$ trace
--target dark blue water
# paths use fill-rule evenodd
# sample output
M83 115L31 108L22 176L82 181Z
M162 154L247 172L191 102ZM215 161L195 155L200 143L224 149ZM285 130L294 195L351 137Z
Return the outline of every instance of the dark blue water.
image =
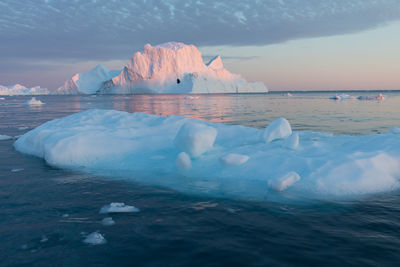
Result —
M101 177L78 172L58 169L49 166L41 159L20 154L12 148L13 140L0 141L0 266L70 266L85 265L160 266L315 265L398 265L400 261L400 191L349 201L317 201L306 203L293 203L259 202L217 198L209 198L187 195L167 189L109 177ZM19 135L49 120L91 108L102 108L124 110L130 112L140 111L161 115L185 115L217 123L236 124L262 128L275 117L286 116L296 130L311 130L355 135L388 132L391 126L400 126L400 93L387 93L386 101L332 101L327 98L333 93L299 93L289 99L278 94L258 95L228 95L200 96L194 99L186 99L182 96L49 96L37 97L47 104L41 107L29 107L22 105L30 97L8 97L0 102L0 134ZM99 208L111 202L124 202L140 208L140 213L116 214L112 216L116 223L114 226L103 226L100 222L105 216L99 213ZM107 239L107 244L95 246L82 243L84 236L97 230ZM17 168L24 168L17 172L10 171Z

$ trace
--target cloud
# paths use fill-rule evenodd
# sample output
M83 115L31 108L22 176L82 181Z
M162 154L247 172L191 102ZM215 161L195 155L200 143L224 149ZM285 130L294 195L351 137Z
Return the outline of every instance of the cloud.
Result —
M312 37L348 33L367 29L394 20L400 19L400 2L396 0L280 0L226 0L222 1L204 0L166 0L162 1L142 0L131 1L121 0L44 0L27 0L23 1L3 0L0 4L0 58L20 58L29 60L40 59L65 59L96 60L127 59L135 50L141 50L145 43L156 44L174 40L194 44L198 46L223 45L265 45L303 37Z

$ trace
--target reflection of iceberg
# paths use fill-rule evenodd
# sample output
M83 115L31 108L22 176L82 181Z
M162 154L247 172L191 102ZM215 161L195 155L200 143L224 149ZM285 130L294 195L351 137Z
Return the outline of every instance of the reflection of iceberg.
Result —
M40 100L39 100L34 97L31 98L31 99L26 102L25 101L25 105L34 106L40 106L45 104Z
M387 191L399 188L400 166L400 140L398 135L392 133L361 136L339 136L305 131L289 133L290 126L282 119L267 130L267 136L279 136L271 142L266 142L263 130L239 126L218 125L180 116L162 117L140 113L131 114L112 110L88 110L63 118L50 121L26 133L15 142L14 146L18 151L44 158L49 164L60 167L81 169L98 174L123 177L147 183L160 185L187 192L204 193L220 196L240 197L262 199L273 197L280 198L282 189L293 198L312 197L320 198L354 196ZM177 168L177 157L183 151L187 151L187 162L191 161L189 168ZM230 158L228 163L241 163L239 164L226 164L227 160L220 160L230 154L243 155L249 158L245 161L243 156ZM297 146L288 149L287 143L293 137ZM207 145L202 147L201 140L206 140ZM181 131L182 125L190 125ZM197 131L202 139L198 139Z
M335 94L335 95L330 97L330 99L337 100L342 100L355 99L355 97L348 94Z
M385 96L381 93L377 96L360 96L356 99L363 100L376 100L381 101L385 99Z

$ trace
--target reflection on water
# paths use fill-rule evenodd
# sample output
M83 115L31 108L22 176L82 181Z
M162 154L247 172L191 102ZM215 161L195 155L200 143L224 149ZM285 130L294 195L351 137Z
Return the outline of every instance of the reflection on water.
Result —
M0 103L0 118L8 123L0 125L3 134L13 132L12 128L17 128L23 126L28 126L32 128L48 120L92 108L113 109L130 112L142 112L164 116L175 115L182 115L216 123L235 124L259 128L263 128L272 120L278 117L286 117L291 123L294 130L309 130L354 135L387 132L394 126L400 126L400 92L394 92L386 93L386 101L364 101L356 100L336 101L328 99L333 93L298 93L291 97L284 96L280 93L231 95L196 95L192 96L174 95L120 95L78 96L41 96L37 98L47 103L42 106L33 108L22 105L30 97L8 97ZM368 95L365 93L353 93L353 95ZM33 118L28 122L21 118Z

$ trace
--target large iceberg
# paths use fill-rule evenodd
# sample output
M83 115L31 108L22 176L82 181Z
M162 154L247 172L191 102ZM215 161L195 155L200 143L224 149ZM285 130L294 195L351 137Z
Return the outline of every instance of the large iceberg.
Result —
M265 142L264 130L234 125L219 125L180 116L163 117L141 113L132 114L113 110L89 110L47 122L21 136L13 145L20 152L44 158L50 165L80 170L111 177L118 176L150 184L163 186L190 193L203 193L217 196L247 198L260 200L283 198L288 199L309 198L352 197L398 189L400 185L400 138L398 134L390 133L359 136L334 136L330 134L305 131L295 131L289 135L291 128L286 120L278 119L267 128L270 135L280 137L272 142ZM282 136L282 128L276 125L282 125L286 130Z
M196 93L246 93L251 92L264 93L268 91L264 84L260 82L248 82L239 75L231 73L224 68L221 58L218 56L214 58L206 65L203 61L201 53L194 45L187 45L182 43L171 42L160 45L152 46L149 44L145 45L143 52L136 52L131 60L123 69L119 75L103 83L97 93L106 94L129 94L148 93L152 94L165 93L171 94Z
M40 86L36 86L31 88L28 88L20 84L14 84L16 85L8 86L4 86L0 85L0 95L45 95L49 94L49 90L45 88L41 88Z
M100 64L88 72L84 73L78 73L74 75L71 79L66 81L63 86L59 87L56 91L56 94L92 94L96 93L99 89L103 82L111 79L118 75L121 72L117 70L110 70L104 66Z

